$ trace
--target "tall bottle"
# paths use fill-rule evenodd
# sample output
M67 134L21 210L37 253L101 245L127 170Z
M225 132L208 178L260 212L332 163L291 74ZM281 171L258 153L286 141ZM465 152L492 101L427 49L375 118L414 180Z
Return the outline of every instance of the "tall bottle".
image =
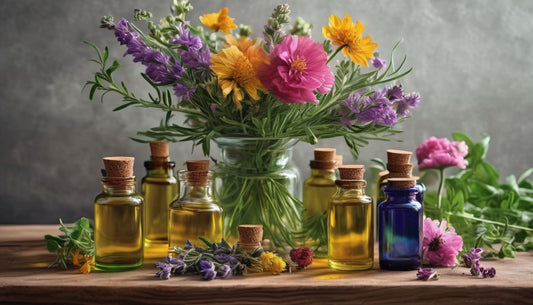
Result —
M373 214L372 198L365 195L366 182L363 178L364 169L363 165L348 165L339 167L340 180L336 180L337 191L331 198L329 203L328 222L328 262L331 268L341 270L363 270L372 268L374 259Z
M305 245L313 248L316 257L327 257L327 216L329 200L336 191L335 179L338 179L338 174L335 157L336 150L331 148L316 148L314 151L314 160L310 160L311 176L304 182L303 191L303 204L304 208L303 221L304 219L303 231L306 237Z
M143 226L142 215L143 197L135 192L136 179L133 175L134 157L107 157L103 159L105 167L105 174L102 180L103 192L96 196L94 205L95 233L95 266L99 269L109 271L121 271L135 268L143 265Z
M145 257L158 258L163 257L167 254L168 246L168 234L169 206L171 202L177 198L178 192L178 182L173 172L176 163L169 160L169 142L150 142L151 156L149 161L145 161L146 174L141 181L141 188L145 201L143 212L144 218Z
M387 195L387 199L378 205L378 232L380 268L391 270L410 270L419 268L422 260L423 220L423 212L421 203L416 200L416 195L418 191L416 187L416 181L412 178L389 178L385 191Z
M200 237L208 239L214 242L220 242L223 236L222 217L223 210L219 203L214 198L212 191L212 179L213 171L209 171L209 160L192 160L186 162L187 170L183 170L179 171L180 191L179 198L170 204L169 233L169 251L173 250L175 246L183 248L187 240L194 244L203 245Z

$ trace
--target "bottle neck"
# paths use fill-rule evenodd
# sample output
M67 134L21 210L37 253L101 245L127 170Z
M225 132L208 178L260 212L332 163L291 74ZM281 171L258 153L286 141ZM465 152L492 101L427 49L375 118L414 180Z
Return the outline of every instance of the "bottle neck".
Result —
M346 195L357 196L357 197L361 196L365 196L365 189L363 188L344 187L343 187L338 186L338 194L341 195Z
M202 185L192 184L187 181L180 181L180 197L181 199L188 198L197 198L212 197L213 195L212 187L211 186L212 182L210 179L207 184L208 185Z
M333 180L335 180L338 176L337 171L335 168L329 169L321 169L311 168L311 176L313 177L317 177L330 178Z
M145 161L144 164L145 167L147 172L147 176L156 176L173 177L174 175L173 170L175 166L175 162L171 161L156 161L153 160L149 161Z
M390 201L396 201L398 200L408 202L406 201L411 201L415 200L415 197L418 192L418 188L406 188L402 189L396 188L391 188L387 186L385 186L384 191L387 195Z
M136 178L134 177L125 178L111 177L103 177L101 181L103 188L103 193L111 195L127 195L134 194L135 192Z

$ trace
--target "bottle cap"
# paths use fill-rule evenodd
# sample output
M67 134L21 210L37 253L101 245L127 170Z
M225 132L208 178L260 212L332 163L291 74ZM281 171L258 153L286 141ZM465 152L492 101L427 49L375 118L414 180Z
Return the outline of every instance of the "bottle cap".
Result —
M412 178L388 178L388 187L393 188L397 188L401 189L406 188L414 188L416 185L416 180Z
M341 180L364 180L364 165L343 165L338 168Z
M395 164L387 163L387 168L389 172L389 177L392 178L407 178L411 177L412 173L413 165L412 163L404 164Z
M334 169L336 166L335 158L336 152L336 150L332 148L315 148L314 151L314 157L315 159L310 161L310 167L313 169Z
M103 160L106 172L106 177L111 178L128 178L133 177L133 173L134 157L114 156L116 157L104 157Z
M263 225L257 224L244 224L242 225L238 225L239 241L241 243L250 244L252 243L256 243L260 242L263 238Z
M390 149L388 150L387 151L387 160L388 164L409 164L412 153L413 152L401 150Z
M186 160L186 165L188 173L188 181L191 186L203 186L207 185L208 180L209 164L209 160Z
M156 161L169 161L169 143L164 141L154 141L149 143L151 151L151 160Z

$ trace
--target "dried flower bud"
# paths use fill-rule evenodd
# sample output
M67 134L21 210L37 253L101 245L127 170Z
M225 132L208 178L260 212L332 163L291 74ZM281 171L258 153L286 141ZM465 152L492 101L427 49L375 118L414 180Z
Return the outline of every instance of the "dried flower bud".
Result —
M250 36L252 30L250 26L248 25L240 24L238 28L240 38L241 37L246 37Z
M115 25L113 21L113 16L103 16L101 19L100 23L100 28L106 28L112 30L115 28Z

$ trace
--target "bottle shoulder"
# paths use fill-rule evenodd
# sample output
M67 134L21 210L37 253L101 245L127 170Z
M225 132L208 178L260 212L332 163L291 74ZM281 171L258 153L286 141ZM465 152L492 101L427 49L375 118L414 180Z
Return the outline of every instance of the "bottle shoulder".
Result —
M361 204L371 204L374 202L370 196L366 195L360 190L347 190L349 191L343 190L345 191L337 191L330 199L331 204L352 204L356 203Z
M170 205L170 209L175 210L203 211L218 212L222 212L223 210L221 206L217 201L213 200L198 198L184 198L173 201Z
M111 205L109 204L118 205L139 205L143 204L144 200L143 196L137 193L126 193L110 194L102 192L95 197L95 204L106 205Z

